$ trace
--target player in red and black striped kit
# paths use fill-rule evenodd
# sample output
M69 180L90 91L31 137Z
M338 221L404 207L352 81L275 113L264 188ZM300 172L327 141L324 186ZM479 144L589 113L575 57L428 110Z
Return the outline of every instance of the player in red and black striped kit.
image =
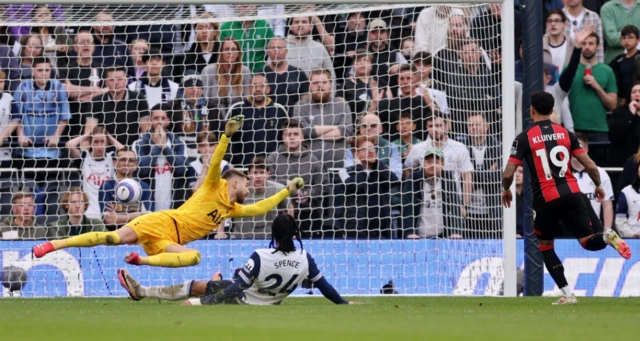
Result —
M611 229L603 233L594 233L594 224L601 224L591 220L588 209L575 177L571 172L570 163L571 157L576 157L585 168L596 186L595 195L599 203L604 199L604 192L596 165L580 145L575 135L560 125L554 124L550 120L554 105L554 99L550 93L538 92L531 96L531 115L534 125L517 136L512 145L511 154L502 178L503 193L502 200L505 207L510 207L512 199L510 188L517 168L525 159L532 175L532 186L534 198L534 232L539 240L539 246L544 258L545 265L555 282L562 292L562 297L553 305L576 304L577 300L564 275L564 268L554 249L554 237L560 220L572 232L586 250L595 251L604 249L607 244L612 246L626 259L631 258L631 252L627 244Z

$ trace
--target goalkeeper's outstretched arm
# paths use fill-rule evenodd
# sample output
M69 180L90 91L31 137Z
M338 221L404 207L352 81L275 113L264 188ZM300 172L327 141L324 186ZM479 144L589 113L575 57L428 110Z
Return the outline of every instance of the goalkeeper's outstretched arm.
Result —
M250 217L263 215L267 213L277 206L281 202L289 196L295 194L298 190L304 186L304 182L302 178L296 178L291 181L288 188L280 191L274 195L270 197L251 205L245 205L241 206L240 213L231 217Z
M217 183L221 178L221 163L228 147L230 138L243 124L244 117L243 115L239 115L233 117L226 122L225 133L221 135L219 142L211 158L209 168L205 182L212 184Z

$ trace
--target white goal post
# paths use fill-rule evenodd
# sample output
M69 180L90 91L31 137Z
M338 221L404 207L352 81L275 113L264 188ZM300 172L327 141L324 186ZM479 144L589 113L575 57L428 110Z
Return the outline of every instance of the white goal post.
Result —
M203 163L209 160L202 151L212 144L206 132L218 134L231 114L256 114L248 121L259 122L261 115L274 115L255 125L245 125L238 140L232 140L225 160L254 179L259 168L249 160L263 155L269 172L264 183L280 187L293 177L294 168L310 186L277 213L293 212L311 232L303 237L304 248L312 254L328 280L346 295L377 295L392 280L395 290L406 295L517 295L516 207L504 208L494 200L500 189L494 166L492 175L476 158L504 167L516 134L514 0L427 0L391 4L372 0L243 1L243 5L273 6L261 11L236 13L229 1L191 1L179 4L158 4L157 0L100 1L98 5L66 0L48 6L50 21L37 21L31 7L27 10L11 6L48 4L43 1L12 1L0 6L0 28L5 27L16 63L4 65L0 54L0 72L5 72L5 90L12 95L11 119L29 131L33 146L24 146L17 130L0 145L0 152L7 149L12 156L0 167L0 181L12 181L0 186L0 219L9 223L4 227L0 224L0 270L18 267L27 272L27 284L20 296L122 296L115 272L127 250L142 250L137 246L68 249L37 260L30 258L29 249L40 239L64 237L76 229L69 223L69 203L60 201L78 194L72 188L81 187L88 194L88 209L96 211L89 218L101 221L108 230L127 224L111 214L128 214L123 204L109 200L105 182L116 180L122 167L116 142L135 151L139 180L148 184L151 206L138 205L136 211L172 207L179 199L186 200L201 184ZM229 219L222 224L229 240L217 240L215 233L190 245L203 253L202 263L189 269L138 268L133 273L141 282L157 285L208 277L220 269L226 278L239 268L255 248L267 246L269 214L251 222ZM400 125L406 111L418 125L413 136L426 140L436 110L444 119L449 140L465 147L439 147L447 163L435 178L431 200L427 200L427 181L413 179L416 170L424 165L426 147L411 167L419 143L403 145ZM45 96L44 106L54 103L58 109L59 121L27 121L41 88L21 84L31 81L34 48L52 64L52 79L57 80L68 98L66 110L58 98ZM415 38L418 25L402 17L422 13L414 9L427 6L447 5L445 29L428 26L422 46ZM111 41L100 48L123 45L118 55L87 56L88 67L76 61L83 57L81 33L91 34L96 47L96 27L111 27ZM47 231L21 236L14 227L24 219L15 220L15 193L34 192L34 223ZM113 99L116 69L124 69L128 96L118 101L131 101L130 94L139 95L144 111L105 109ZM299 119L306 151L289 151L281 127L285 119ZM299 70L300 78L277 78L275 84L263 70L273 59L284 58ZM170 157L154 154L155 128L176 137L167 147L177 153L178 144L184 164L178 165ZM331 87L329 101L314 95L318 64L327 72ZM288 40L294 18L308 17L311 37ZM95 125L105 127L106 152L93 155ZM69 122L56 148L38 134L53 134L60 121ZM56 164L40 162L28 149L56 150ZM269 39L234 22L266 22ZM449 38L449 20L453 16L461 16L459 30L467 30L463 36ZM275 55L272 38L286 31L281 42L288 50L287 58ZM496 24L482 16L491 14L484 5L500 4L501 20ZM374 149L380 169L357 170ZM361 13L365 24L350 32L350 13ZM199 23L216 36L200 46ZM484 125L479 148L468 126ZM150 75L157 57L163 64L155 85ZM465 173L479 172L475 186L466 187ZM381 57L386 52L370 48L381 41L396 49ZM410 72L411 94L403 93L403 73ZM87 171L109 175L97 180L90 189ZM191 95L184 89L201 87L202 94L189 105ZM250 200L256 200L271 192L251 189ZM263 85L254 79L264 74L268 95L255 89ZM213 61L227 54L240 53L240 60ZM369 37L370 29L388 32L388 38ZM456 162L475 167L471 171L446 165ZM499 33L499 37L477 36L474 30ZM283 164L283 155L300 155L297 161ZM373 186L370 174L389 174ZM410 38L415 47L403 55L405 40ZM167 117L154 121L155 104ZM267 97L264 112L254 98ZM448 173L455 190L444 185ZM479 58L470 63L464 61L476 52ZM133 52L142 40L145 52ZM326 54L329 65L320 61L319 53ZM376 125L382 132L364 133ZM45 123L47 133L33 127ZM0 114L0 139L5 128ZM309 289L298 289L295 294L309 294ZM497 152L489 155L491 139ZM414 97L427 104L414 106ZM468 118L478 114L482 124ZM410 203L420 214L410 214ZM358 67L369 68L364 77ZM408 237L417 234L424 238L415 240ZM137 114L135 122L125 114ZM440 232L429 236L430 227ZM484 43L497 50L498 57Z

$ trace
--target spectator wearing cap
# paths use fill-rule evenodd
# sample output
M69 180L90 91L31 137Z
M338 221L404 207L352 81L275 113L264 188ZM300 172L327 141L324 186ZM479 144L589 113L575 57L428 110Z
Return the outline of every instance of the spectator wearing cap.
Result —
M233 223L234 227L232 235L232 239L268 239L271 235L271 223L278 214L285 214L294 215L294 208L289 197L277 204L276 208L261 216L234 219ZM282 184L268 179L271 175L264 158L258 157L249 163L248 175L249 179L248 186L249 194L244 201L244 205L250 205L274 195L286 187Z
M83 132L87 134L93 131L94 127L100 124L105 126L108 133L122 144L130 147L139 138L140 126L140 121L149 122L149 108L146 99L138 92L127 89L127 76L126 69L121 66L106 68L105 75L105 83L106 87L109 91L107 93L94 97L91 102L83 104L82 112L92 115L86 118L86 125Z
M463 226L461 207L461 199L456 188L456 181L453 172L445 168L447 163L445 155L439 148L429 148L422 151L420 167L411 172L403 183L402 213L401 228L404 237L409 239L446 237L453 238L461 238L461 233Z
M187 150L187 156L193 158L197 158L197 133L209 131L209 114L208 103L206 99L203 95L203 83L201 77L193 71L189 70L182 80L182 88L179 94L180 100L178 103L179 107L177 109L174 102L174 112L171 121L173 125L172 131L185 143Z
M146 99L148 107L152 108L158 104L166 104L176 99L179 89L179 85L163 74L163 70L165 66L164 54L160 50L155 48L151 48L148 53L144 55L143 60L147 65L147 72L137 81L129 84L128 89L132 91L137 91ZM151 126L147 118L142 117L140 123L140 131L143 133L147 132Z
M471 161L469 151L465 145L448 137L446 128L447 124L446 120L440 114L436 113L427 119L427 126L428 138L424 141L414 145L405 160L404 164L405 170L404 172L405 178L410 175L412 171L422 166L423 157L425 152L430 149L435 148L441 151L446 158L445 169L452 172L454 176L454 180L459 184L456 192L461 194L465 207L461 211L466 215L466 207L470 204L472 196L474 166Z
M284 120L288 119L288 113L285 107L273 101L269 96L271 89L264 74L255 74L251 80L250 87L250 95L241 102L232 105L227 114L226 120L238 115L244 115L244 120L243 127L231 137L231 150L232 156L231 163L235 165L248 165L256 157L263 157L276 151L278 147L280 128Z
M244 62L252 72L257 72L263 70L265 65L265 53L267 44L275 35L270 25L267 21L258 19L259 20L232 21L228 21L222 24L220 28L220 39L222 42L225 38L232 37L239 42L242 48L244 57ZM243 17L247 17L255 15L257 11L257 6L248 4L239 5L235 5L236 14Z
M617 86L614 73L608 65L598 62L596 58L596 52L600 42L598 35L593 32L584 39L581 59L575 76L572 82L569 93L569 100L575 131L584 133L590 142L609 142L607 112L615 109L617 102ZM591 155L598 163L606 160L606 154L603 148L596 149L594 148Z
M611 0L602 6L600 13L602 20L602 26L604 33L604 37L600 35L606 42L607 46L605 57L605 62L609 63L617 56L625 52L625 48L622 43L621 38L621 32L624 27L628 25L636 25L640 24L640 3L636 0Z
M434 54L441 49L446 47L446 43L447 32L449 28L449 18L453 15L465 16L465 14L460 8L456 8L446 5L438 5L425 8L420 13L416 22L415 33L415 50Z
M400 182L398 176L389 168L388 164L378 158L379 151L378 142L374 136L361 135L354 139L353 148L350 152L353 156L352 163L338 173L340 181L336 189L337 194L341 193L345 195L345 204L336 209L337 221L344 219L344 230L347 238L365 239L376 238L391 238L391 197L393 192L398 192Z
M601 43L598 46L595 54L595 58L598 62L603 63L605 62L604 46L603 24L599 15L583 6L583 0L565 0L565 7L562 9L566 16L569 23L565 29L565 36L570 37L573 42L575 42L575 32L587 27L592 26L595 28L594 33L598 36ZM612 55L617 55L618 53Z
M313 27L311 21L311 17L305 16L301 17L295 17L290 19L289 32L287 39L287 43L288 53L286 58L289 63L303 71L309 78L312 70L321 68L330 72L331 79L335 80L336 76L330 54L324 45L314 40L312 35ZM333 89L336 89L336 84L333 84Z
M397 47L391 45L387 23L381 19L374 19L369 22L368 29L368 49L373 67L372 74L380 81L393 86L390 81L389 76L397 74L401 64L407 64L407 61Z
M5 218L0 224L0 239L11 240L24 240L45 239L56 238L55 231L51 229L36 223L35 213L34 194L27 192L18 192L13 195L11 202L12 206L11 211L11 215Z
M111 24L114 20L112 14L104 10L99 12L95 16L95 21L106 23L101 25L94 25L90 31L93 35L95 48L93 54L94 62L104 67L119 66L125 66L127 57L127 46L125 42L117 38L114 33L114 26Z
M623 105L629 102L630 99L631 89L638 75L638 69L636 65L636 60L640 54L637 48L640 36L640 30L635 26L631 25L627 25L620 31L621 39L621 45L625 48L625 52L615 57L609 65L612 69L615 75L617 81L619 102Z
M569 63L574 45L574 41L565 35L565 29L568 23L565 13L559 9L553 9L548 12L545 22L546 24L546 33L543 37L543 53L545 53L545 61L550 62L555 66L558 72L562 71Z
M267 48L268 62L263 71L267 78L268 83L271 89L271 98L277 103L285 107L288 111L292 110L294 105L302 98L309 96L309 82L306 73L288 62L288 44L286 39L282 37L274 37L269 43Z
M83 192L81 188L77 187L72 187L61 196L60 204L65 214L58 220L49 225L50 229L60 238L80 235L89 232L103 232L107 231L105 225L101 219L90 218L84 215L89 205L89 198L87 194Z

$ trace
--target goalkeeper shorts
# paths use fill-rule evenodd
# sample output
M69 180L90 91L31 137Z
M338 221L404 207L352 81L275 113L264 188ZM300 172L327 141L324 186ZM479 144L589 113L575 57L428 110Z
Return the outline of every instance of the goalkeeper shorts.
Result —
M163 252L167 246L176 244L181 245L179 236L178 223L170 216L163 212L155 212L143 215L135 219L126 225L133 229L138 238L137 243L141 245L147 255L152 256Z

